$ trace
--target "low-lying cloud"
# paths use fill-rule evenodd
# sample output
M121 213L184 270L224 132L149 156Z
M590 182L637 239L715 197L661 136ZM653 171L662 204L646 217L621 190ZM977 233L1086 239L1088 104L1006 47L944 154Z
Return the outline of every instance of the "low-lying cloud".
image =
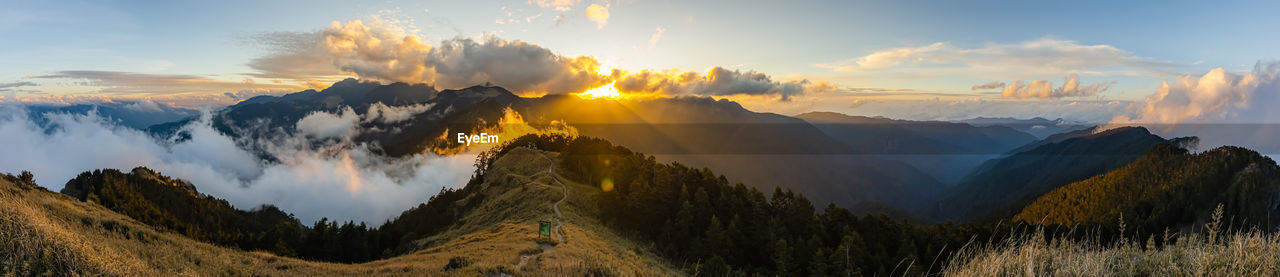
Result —
M293 213L307 223L326 217L340 221L353 220L376 224L396 216L402 211L424 202L443 188L463 185L472 172L474 155L437 156L427 153L398 158L391 158L375 154L370 145L354 144L344 138L354 131L297 125L306 135L280 136L273 141L253 142L272 146L263 148L279 162L266 162L238 146L243 144L212 129L207 116L184 127L190 138L186 140L157 139L143 132L115 125L98 115L46 114L47 123L41 125L30 119L23 107L8 106L0 110L0 145L6 145L5 159L0 159L0 172L33 171L38 183L53 190L60 190L64 183L81 172L104 168L130 169L137 166L146 166L167 175L191 181L201 192L226 199L241 209L249 209L264 204L273 204ZM347 120L365 120L344 111L338 114L318 113L308 116L312 121L328 123ZM393 120L400 111L382 112L372 120ZM306 134L329 137L328 143L316 144Z

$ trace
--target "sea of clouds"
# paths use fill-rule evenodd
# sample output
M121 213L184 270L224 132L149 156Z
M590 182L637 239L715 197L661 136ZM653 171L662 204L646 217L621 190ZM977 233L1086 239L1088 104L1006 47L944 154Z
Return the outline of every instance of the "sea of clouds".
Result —
M25 170L33 172L38 184L54 191L61 190L66 181L85 171L108 168L126 171L138 166L145 166L172 177L188 180L202 193L225 199L240 209L252 209L265 204L275 205L295 215L307 225L325 216L331 220L364 222L377 225L398 215L403 211L426 201L442 189L463 186L473 172L475 156L467 154L444 156L425 153L398 158L376 155L375 146L352 142L351 138L360 133L359 122L400 120L404 113L420 113L428 108L421 106L377 107L379 112L358 115L348 109L337 113L317 112L301 119L295 126L296 132L282 132L263 141L239 141L212 128L210 111L182 128L189 138L158 138L139 130L120 126L93 112L86 114L42 114L43 120L34 120L23 106L5 106L0 108L0 143L5 149L0 156L0 172L15 173ZM272 159L261 159L259 155L240 146L247 144L259 145Z

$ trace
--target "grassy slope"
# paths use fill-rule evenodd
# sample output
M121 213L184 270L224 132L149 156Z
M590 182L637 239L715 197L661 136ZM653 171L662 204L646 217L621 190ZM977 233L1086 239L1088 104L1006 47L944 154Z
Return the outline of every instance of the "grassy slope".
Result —
M563 206L566 243L552 247L540 245L536 237L537 220L554 220L552 203L561 198L561 189L545 172L555 154L518 148L499 159L483 184L482 197L462 201L474 201L483 197L483 204L468 214L452 229L417 242L425 249L408 255L360 264L341 264L306 261L259 252L247 252L192 240L177 234L157 230L92 203L79 202L67 196L0 177L0 215L0 271L21 273L33 271L76 272L98 275L404 275L416 276L433 275L475 276L501 272L519 275L583 275L589 272L608 272L620 275L676 275L680 274L644 247L621 237L600 224L591 213L599 189L558 178L569 187L570 195ZM442 271L455 256L468 261L457 269ZM519 270L515 269L523 253L533 257Z

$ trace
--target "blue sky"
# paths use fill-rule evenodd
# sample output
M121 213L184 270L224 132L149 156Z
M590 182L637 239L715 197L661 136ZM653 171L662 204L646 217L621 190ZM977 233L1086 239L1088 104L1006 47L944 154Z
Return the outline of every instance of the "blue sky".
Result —
M279 34L322 32L334 22L342 24L355 20L417 36L428 44L459 37L478 38L484 35L533 43L562 56L590 56L606 65L624 70L677 69L701 72L713 67L764 73L779 82L803 80L832 82L843 88L871 88L899 91L887 98L914 99L935 97L1013 101L1000 96L1000 89L972 90L973 85L1002 82L1046 80L1059 87L1070 75L1078 75L1081 85L1100 83L1108 89L1082 97L1074 96L1021 100L1031 102L1141 100L1165 81L1182 74L1199 75L1219 67L1234 72L1247 72L1258 62L1276 59L1280 5L1273 1L1214 2L1082 1L613 1L591 0L531 1L208 1L9 1L0 11L0 35L10 39L0 45L0 84L11 84L1 95L87 95L161 97L167 88L183 95L232 93L249 80L268 90L288 90L302 87L303 79L267 80L245 74L262 71L248 65L252 59L278 54L262 38ZM189 88L174 88L175 84L128 80L137 84L128 86L71 74L64 71L105 71L206 78L227 85L202 82ZM741 99L753 107L786 113L823 108L825 101L858 101L858 96L809 93L798 101L767 102L774 99ZM592 4L606 8L610 16L603 22L592 21L585 13ZM867 57L898 50L899 55L874 63L865 62ZM1063 63L1058 66L1035 67L1035 62Z

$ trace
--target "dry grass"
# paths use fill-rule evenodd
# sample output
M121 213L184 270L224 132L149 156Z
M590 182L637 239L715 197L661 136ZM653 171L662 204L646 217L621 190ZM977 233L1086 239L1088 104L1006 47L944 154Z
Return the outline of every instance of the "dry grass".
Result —
M1239 232L1218 238L1217 224L1209 223L1206 234L1166 235L1173 243L1156 248L1154 237L1150 237L1144 242L1121 240L1110 245L1087 241L1081 242L1057 239L1046 240L1042 229L1024 236L1012 238L998 244L981 249L966 249L952 258L952 265L944 270L943 275L952 276L1280 276L1280 235L1255 232Z
M38 275L88 275L133 276L141 275L218 276L370 275L395 276L492 276L497 275L534 276L673 276L682 274L665 263L649 250L619 236L600 224L591 213L598 188L560 180L569 186L570 196L564 207L566 242L539 254L518 271L514 269L521 255L548 248L537 243L537 221L553 219L552 202L561 198L561 190L545 172L549 162L541 155L555 155L526 149L520 149L498 160L490 179L482 186L483 204L464 216L459 226L418 242L423 250L399 257L359 264L342 264L306 261L259 252L247 252L191 240L178 234L162 232L95 204L80 202L63 195L23 184L16 184L0 179L0 272L19 276Z

